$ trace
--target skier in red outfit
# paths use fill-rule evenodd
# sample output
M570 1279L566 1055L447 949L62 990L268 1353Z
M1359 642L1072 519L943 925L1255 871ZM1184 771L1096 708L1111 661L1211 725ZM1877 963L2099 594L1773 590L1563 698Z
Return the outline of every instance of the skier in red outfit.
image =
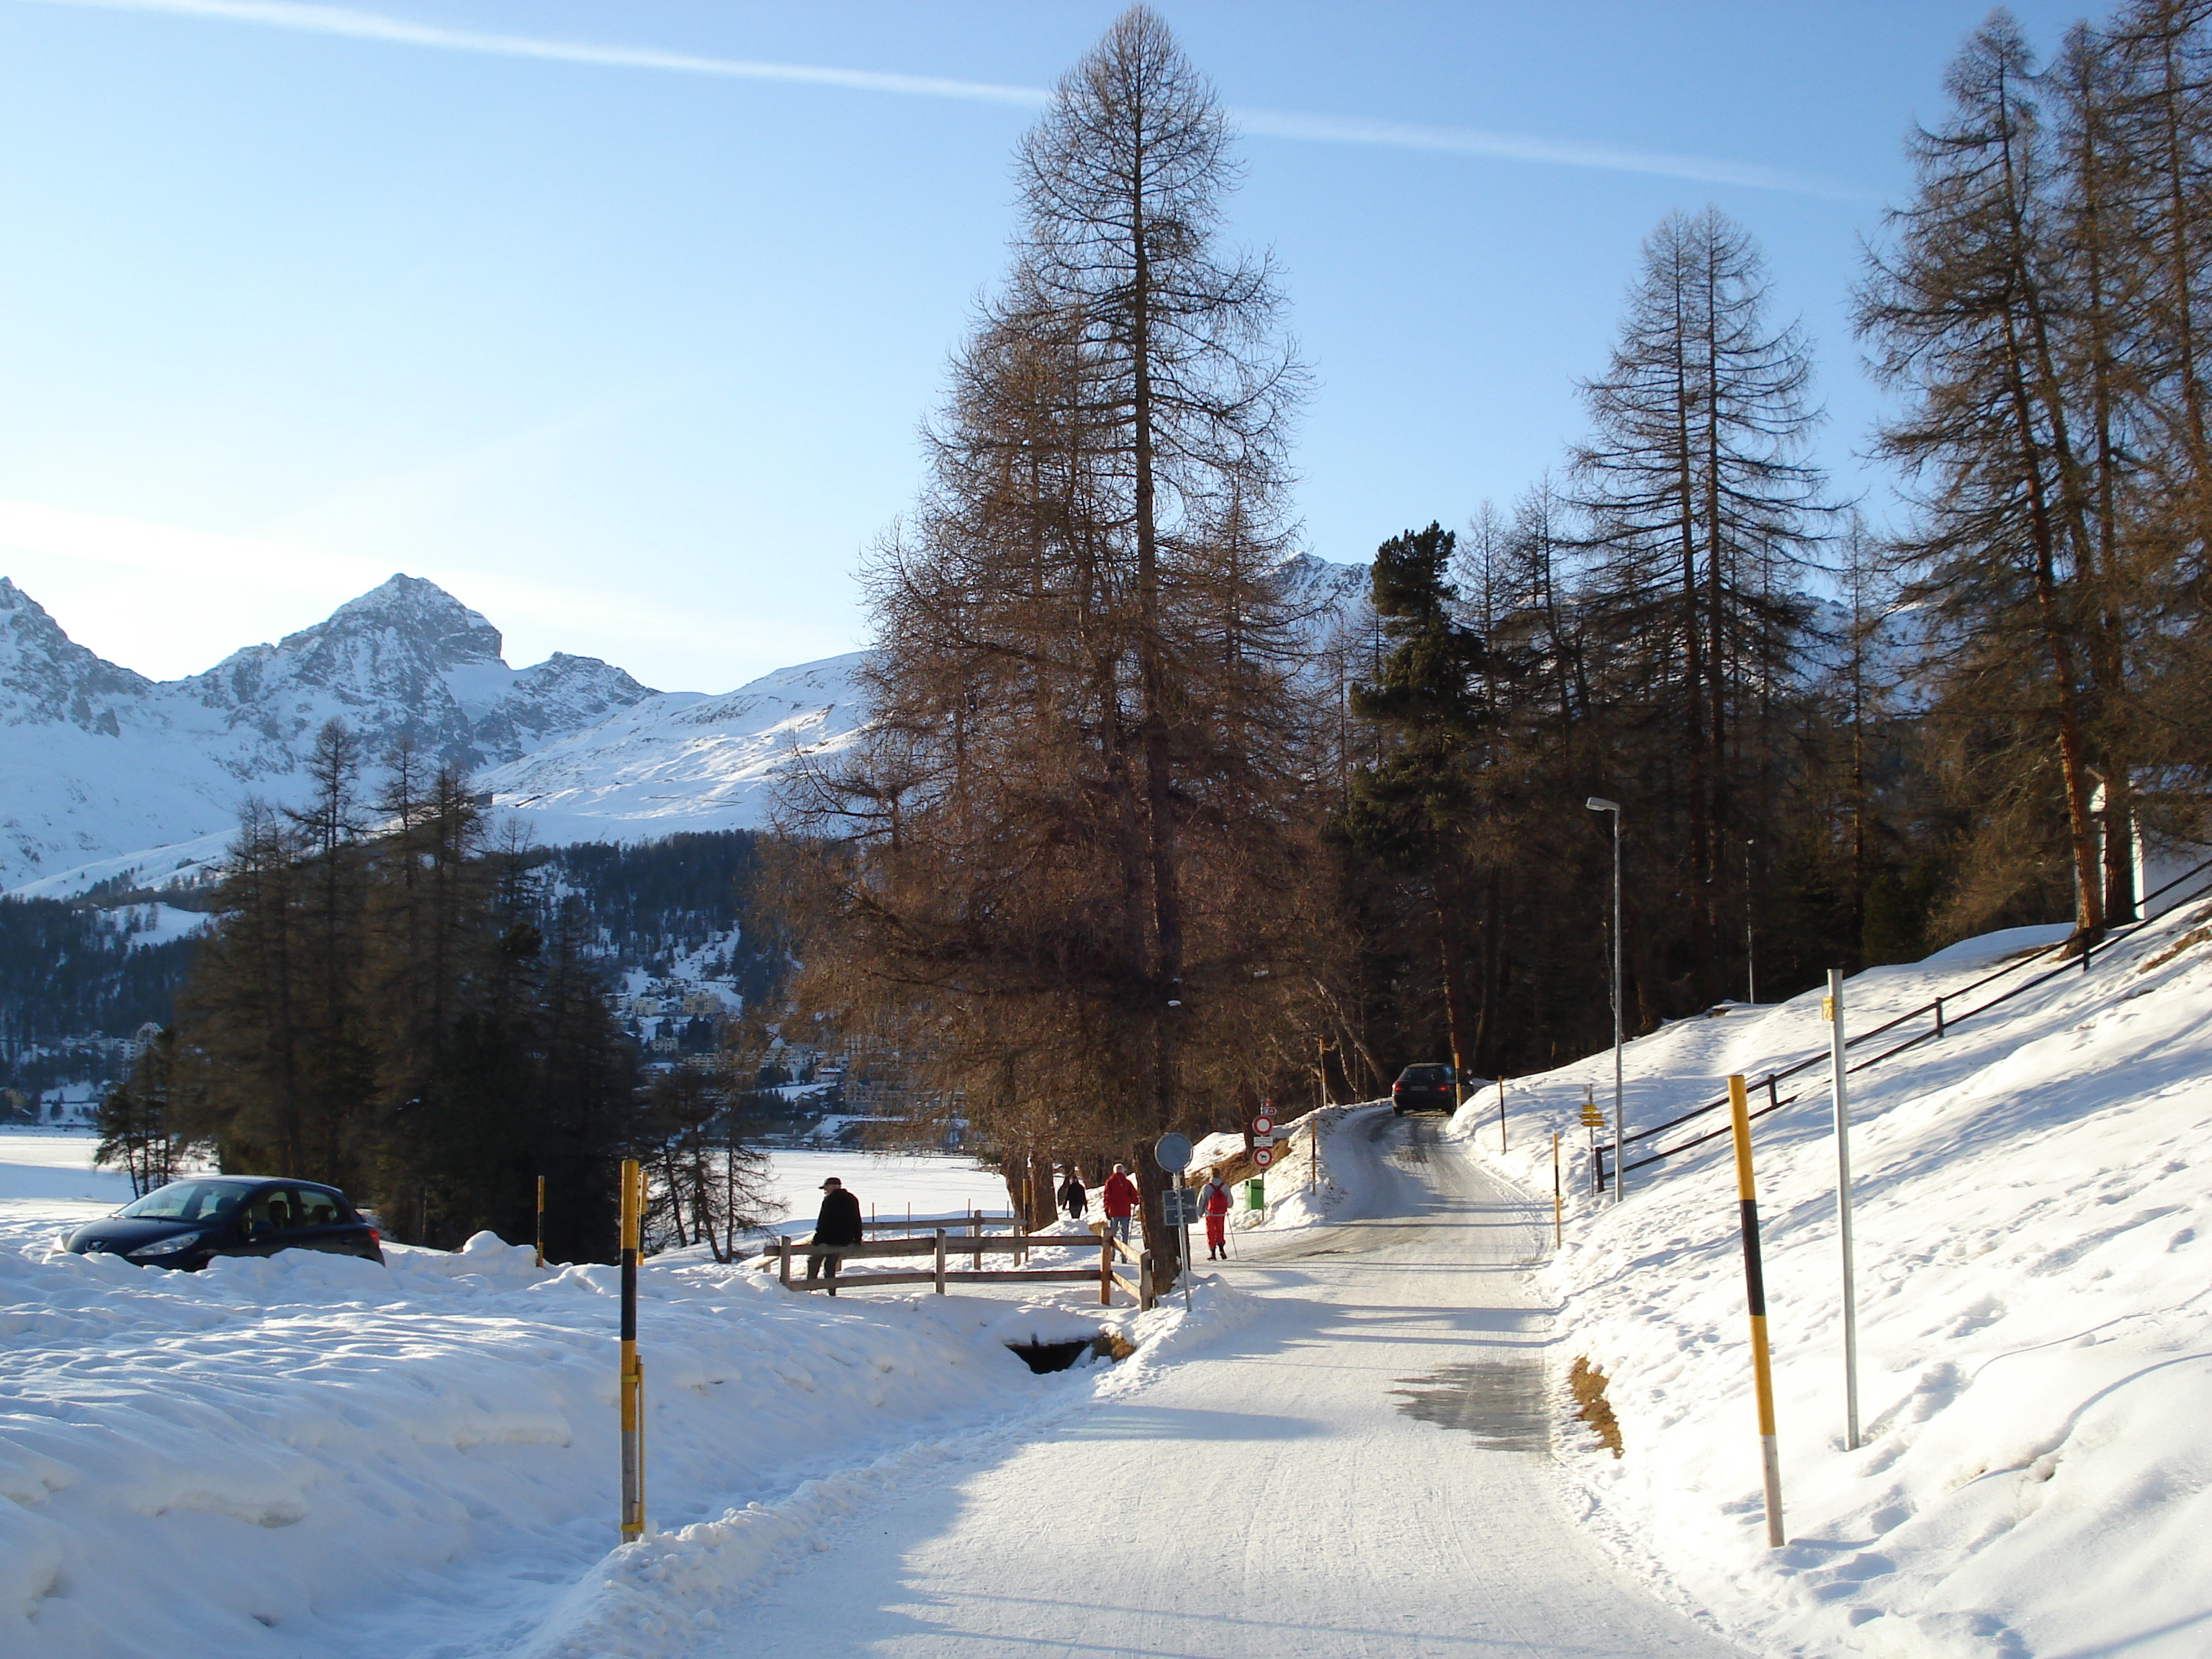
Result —
M1226 1258L1225 1218L1231 1206L1229 1190L1218 1171L1209 1171L1209 1176L1200 1194L1200 1208L1204 1217L1210 1260Z

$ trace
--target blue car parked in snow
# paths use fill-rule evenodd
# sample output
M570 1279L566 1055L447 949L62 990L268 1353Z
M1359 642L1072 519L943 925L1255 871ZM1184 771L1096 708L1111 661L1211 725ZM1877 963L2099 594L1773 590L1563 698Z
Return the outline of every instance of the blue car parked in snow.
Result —
M180 1178L142 1196L112 1216L84 1224L66 1236L62 1245L74 1254L114 1254L137 1264L195 1270L216 1255L265 1256L289 1249L309 1249L382 1261L380 1235L336 1188L295 1180L231 1176L197 1176Z

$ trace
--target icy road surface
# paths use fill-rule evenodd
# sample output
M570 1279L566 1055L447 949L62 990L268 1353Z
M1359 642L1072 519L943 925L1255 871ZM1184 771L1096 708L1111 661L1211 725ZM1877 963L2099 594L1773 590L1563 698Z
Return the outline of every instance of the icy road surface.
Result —
M1337 1144L1376 1164L1359 1217L1244 1255L1221 1276L1249 1297L1248 1316L1182 1352L1147 1384L1071 1413L979 1474L907 1488L758 1597L719 1638L685 1633L628 1650L714 1658L764 1653L867 1654L918 1659L1103 1655L1326 1656L1474 1659L1483 1656L1724 1656L1738 1650L1649 1598L1584 1540L1561 1505L1542 1442L1581 1432L1559 1419L1540 1351L1547 1316L1532 1302L1524 1267L1545 1251L1549 1220L1437 1139L1436 1128L1376 1109L1347 1127Z

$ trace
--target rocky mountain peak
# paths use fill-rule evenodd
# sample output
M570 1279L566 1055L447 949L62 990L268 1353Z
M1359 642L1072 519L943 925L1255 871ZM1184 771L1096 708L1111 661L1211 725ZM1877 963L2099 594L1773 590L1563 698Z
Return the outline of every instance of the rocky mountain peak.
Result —
M323 641L354 639L365 635L397 634L404 637L413 656L425 666L437 670L476 666L501 661L503 644L501 633L484 617L428 580L396 574L373 590L339 606L325 621L284 638L278 650L301 653Z
M4 576L0 576L0 722L11 725L66 720L86 730L112 735L117 728L112 702L140 695L153 683L71 641L46 610Z

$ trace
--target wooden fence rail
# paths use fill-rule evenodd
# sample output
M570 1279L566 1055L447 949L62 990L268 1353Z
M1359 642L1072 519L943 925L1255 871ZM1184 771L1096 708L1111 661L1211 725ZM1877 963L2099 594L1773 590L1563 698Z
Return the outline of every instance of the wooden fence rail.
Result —
M1110 1305L1115 1288L1127 1291L1145 1310L1155 1301L1150 1256L1133 1251L1101 1223L1093 1224L1091 1239L1064 1234L992 1234L936 1227L929 1236L879 1238L848 1245L814 1245L809 1238L779 1236L776 1249L754 1261L756 1268L777 1271L783 1287L799 1291L837 1285L846 1288L928 1283L941 1295L950 1284L1097 1280L1102 1306ZM930 1257L933 1264L927 1271L873 1273L837 1279L793 1279L793 1255L830 1257L838 1261ZM1099 1262L1094 1267L985 1269L980 1265L985 1253L1026 1255L1035 1249L1089 1249L1096 1241ZM972 1255L976 1265L963 1271L947 1268L947 1253ZM1138 1269L1134 1282L1114 1270L1116 1255Z

